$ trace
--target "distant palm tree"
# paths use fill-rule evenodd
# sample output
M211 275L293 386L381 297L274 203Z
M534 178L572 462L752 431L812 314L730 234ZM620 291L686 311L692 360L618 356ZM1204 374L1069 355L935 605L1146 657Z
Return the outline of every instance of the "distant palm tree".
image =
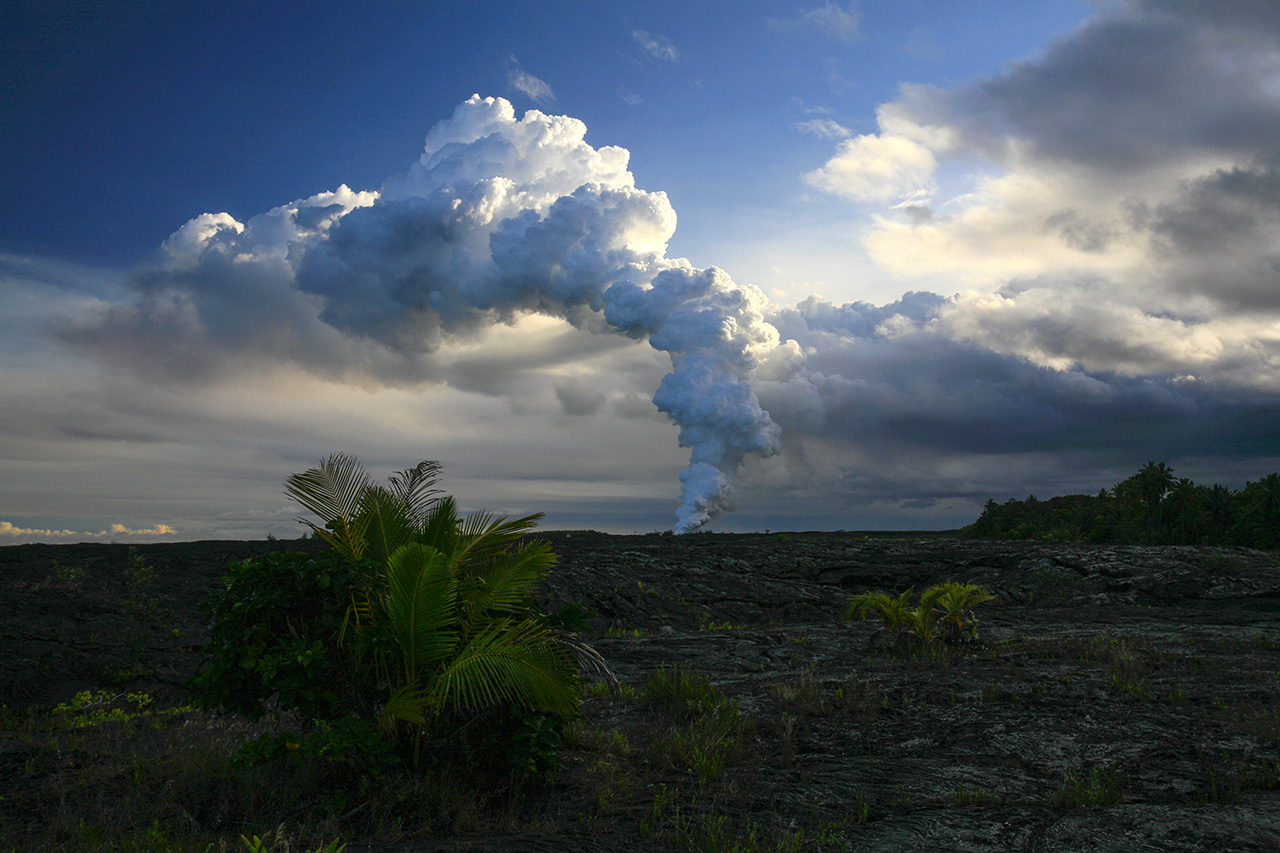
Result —
M1254 482L1248 482L1239 497L1241 508L1239 523L1246 542L1254 547L1269 548L1280 547L1280 473L1271 473Z

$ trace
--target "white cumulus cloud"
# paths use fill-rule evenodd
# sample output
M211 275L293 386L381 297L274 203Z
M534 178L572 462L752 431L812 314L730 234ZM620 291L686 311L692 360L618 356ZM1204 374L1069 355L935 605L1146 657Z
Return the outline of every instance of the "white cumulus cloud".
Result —
M822 167L805 174L805 182L821 190L858 202L879 202L923 199L933 193L933 175L937 162L929 149L904 135L862 134L842 142L835 156Z

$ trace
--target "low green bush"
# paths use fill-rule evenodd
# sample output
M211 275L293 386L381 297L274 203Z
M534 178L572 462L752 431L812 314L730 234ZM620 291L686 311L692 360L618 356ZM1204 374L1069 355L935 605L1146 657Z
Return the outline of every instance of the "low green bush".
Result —
M318 467L289 477L287 493L325 523L305 522L334 549L320 554L278 552L232 565L221 590L206 607L214 628L203 662L187 686L198 705L257 717L275 711L302 721L298 727L258 738L241 755L247 761L304 758L341 761L367 771L398 760L414 767L450 760L478 768L544 770L553 766L563 724L576 714L583 687L580 668L613 681L601 657L575 633L588 614L572 604L551 617L534 607L533 590L556 560L547 543L526 540L541 515L512 520L482 513L460 518L454 501L434 488L439 465L428 461L392 477L389 486L374 485L354 457L335 455Z

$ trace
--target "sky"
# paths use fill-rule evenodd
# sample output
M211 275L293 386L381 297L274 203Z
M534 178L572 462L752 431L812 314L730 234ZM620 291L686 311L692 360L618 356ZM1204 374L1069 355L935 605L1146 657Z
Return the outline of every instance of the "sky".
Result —
M1238 487L1280 468L1280 5L1270 0L863 0L774 2L156 3L49 1L0 10L6 45L0 64L0 392L0 543L294 537L304 532L282 482L336 452L355 454L377 479L433 458L463 509L546 516L543 527L614 532L947 529L974 521L986 499L1098 492L1156 459L1198 482Z

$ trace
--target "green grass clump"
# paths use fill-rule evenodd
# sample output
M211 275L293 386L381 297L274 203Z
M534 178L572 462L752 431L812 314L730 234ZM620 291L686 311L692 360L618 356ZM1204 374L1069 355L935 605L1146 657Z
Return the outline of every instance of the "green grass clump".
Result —
M1124 798L1120 790L1120 781L1113 769L1106 767L1094 766L1088 774L1074 767L1068 771L1061 786L1053 798L1053 804L1064 808L1097 808L1122 803Z

